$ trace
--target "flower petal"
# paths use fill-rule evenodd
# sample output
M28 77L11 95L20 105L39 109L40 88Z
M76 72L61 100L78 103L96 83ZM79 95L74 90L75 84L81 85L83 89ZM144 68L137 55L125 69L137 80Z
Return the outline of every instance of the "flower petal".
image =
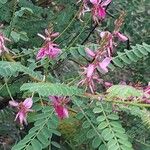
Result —
M16 107L18 107L19 103L15 101L9 101L9 105Z
M26 118L26 113L25 113L21 111L19 113L18 111L18 116L20 124L22 125L23 123L24 120L26 124L27 123Z
M104 19L106 15L106 11L105 8L104 8L100 6L98 10L98 16L100 19Z
M95 57L95 53L90 49L89 48L85 48L85 50L88 56L93 57L91 58Z
M124 42L128 40L128 37L127 37L119 32L117 32L116 35L120 41Z
M28 107L28 109L32 107L33 103L33 102L32 98L28 98L24 100L23 104L27 109Z
M110 4L112 0L104 0L101 4L101 6L106 6Z
M102 1L100 0L91 0L89 1L93 4L98 4Z
M56 33L51 34L51 37L57 37L59 34L59 32L54 32Z
M46 55L46 48L44 47L42 47L37 54L36 59L38 60L44 58Z
M90 64L87 68L87 77L90 78L91 78L95 68L95 65L94 64Z
M103 72L106 73L108 72L108 69L107 68L111 60L111 58L110 57L106 57L103 61L99 63L100 69L102 69Z
M63 118L68 118L69 116L68 109L67 108L63 108Z

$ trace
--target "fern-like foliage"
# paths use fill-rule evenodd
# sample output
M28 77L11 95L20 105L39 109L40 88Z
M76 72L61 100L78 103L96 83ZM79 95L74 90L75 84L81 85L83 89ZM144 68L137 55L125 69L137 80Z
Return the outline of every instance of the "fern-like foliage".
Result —
M98 102L96 104L96 108L95 106L95 102L91 110L89 109L83 109L81 108L79 100L76 98L73 99L76 105L80 108L81 112L80 114L79 112L77 118L81 118L79 119L82 120L82 130L86 132L83 134L87 136L82 136L80 140L80 142L84 143L82 142L86 141L86 144L88 139L89 139L89 142L92 147L92 149L115 150L133 150L132 145L128 139L128 137L126 133L125 134L125 130L122 126L119 120L119 117L116 112L115 114L112 110L112 105L106 103Z
M135 46L130 47L133 49L129 50L124 50L124 52L120 52L116 53L119 55L117 56L112 59L112 63L109 66L111 70L115 69L115 67L119 67L121 68L125 66L123 65L129 65L133 62L136 62L148 55L150 52L150 45L149 45L145 43L144 43L141 45L138 44Z
M81 108L79 99L78 99L75 97L73 98L74 104L78 106L80 110L77 115L77 119L81 120L82 124L80 131L81 130L80 132L79 130L79 136L77 133L76 140L78 145L84 144L85 143L89 143L89 147L91 147L91 149L95 149L99 148L100 149L105 149L103 150L107 149L107 144L103 138L100 132L97 127L98 124L97 124L95 115L92 110L93 109L86 108L88 109L83 109Z
M97 102L96 105L96 106L93 110L94 113L97 114L98 114L97 121L99 125L97 127L99 131L100 131L103 138L107 143L107 149L110 150L133 150L132 145L129 141L124 129L121 124L119 120L119 118L117 114L113 113L112 112L109 105L102 104L101 102Z
M16 62L0 61L0 75L3 77L7 77L16 76L18 72L23 72L23 73L28 75L34 79L41 80L42 80L43 76L38 73L24 66L17 62Z
M124 52L119 52L118 51L117 56L112 57L112 61L109 66L110 69L113 70L117 67L120 67L121 68L125 66L126 65L130 65L130 64L138 61L146 56L150 53L150 45L149 45L145 43L144 43L141 45L137 44L136 46L131 46L132 49L130 50L126 50L125 48ZM70 48L70 52L73 57L74 58L78 60L80 60L82 57L88 59L86 54L85 51L85 47L88 47L94 51L98 49L99 47L99 45L95 44L89 44L91 45L82 46L84 45L79 45L76 47L74 47Z
M22 91L27 90L29 90L31 92L37 92L39 95L44 96L55 95L62 96L66 96L79 95L83 93L83 91L82 90L78 88L73 86L69 86L64 84L60 84L56 83L57 84L47 83L26 83L22 85L21 88Z
M34 127L30 129L28 135L25 136L23 140L22 140L17 144L13 146L12 150L32 150L30 149L37 150L41 150L45 148L49 145L51 144L58 147L59 144L53 141L51 141L52 135L53 134L60 136L61 134L56 129L58 126L58 121L57 117L53 114L54 110L49 107L45 108L44 106L41 114L38 114L34 116Z
M112 86L107 90L108 94L108 96L107 94L108 98L114 98L127 99L133 97L141 97L143 94L143 92L134 88L134 87L126 85L114 85Z

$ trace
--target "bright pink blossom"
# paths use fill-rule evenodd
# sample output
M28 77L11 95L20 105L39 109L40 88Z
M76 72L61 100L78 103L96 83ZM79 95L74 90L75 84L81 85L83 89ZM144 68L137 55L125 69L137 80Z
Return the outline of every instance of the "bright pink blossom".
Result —
M95 22L99 22L99 20L101 20L105 19L106 15L106 10L107 4L108 6L111 2L111 0L103 0L105 1L97 0L90 0L90 1L93 5L92 10L91 8L92 11L93 19Z
M23 121L26 125L27 123L27 119L26 121L27 115L27 113L32 111L34 111L29 108L31 108L33 103L32 98L28 98L23 101L25 102L21 102L19 103L15 101L9 101L9 104L12 106L17 108L18 110L18 112L16 116L15 120L19 119L20 124L23 125Z
M96 66L93 64L91 64L87 67L83 67L84 71L83 71L82 75L84 79L83 79L78 83L78 87L80 85L82 85L80 86L85 85L90 88L90 89L93 94L96 89L95 86L95 81L100 83L101 82L102 82L101 78L100 80L97 74L95 72L96 67L95 69Z
M104 19L105 19L106 15L106 7L110 4L112 0L102 0L104 1L100 0L83 0L83 7L80 13L79 18L82 17L80 16L85 14L85 12L87 12L91 11L92 13L93 20L96 22L98 22ZM89 5L90 2L92 5L91 7L87 6ZM80 2L82 0L78 1Z
M70 100L65 97L51 96L49 96L49 99L52 100L52 104L54 108L56 113L57 113L57 116L61 119L68 118L69 116L68 110L66 106L66 105L69 101Z
M51 59L53 59L57 57L61 52L61 49L58 48L58 45L51 42L47 42L39 51L36 57L37 60L41 59L47 56Z
M44 46L40 49L36 57L37 60L41 59L47 56L48 57L51 59L53 59L57 57L61 52L61 50L57 44L53 43L52 38L54 38L58 36L59 34L58 32L54 33L53 33L50 31L46 29L45 32L46 36L44 36L40 34L37 35L39 36L45 40Z

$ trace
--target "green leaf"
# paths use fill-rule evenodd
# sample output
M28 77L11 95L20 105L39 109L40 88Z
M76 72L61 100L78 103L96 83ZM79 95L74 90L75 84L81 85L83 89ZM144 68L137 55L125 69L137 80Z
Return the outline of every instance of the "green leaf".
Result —
M103 130L101 134L103 138L107 141L111 140L114 136L109 128L107 128Z
M102 116L98 116L96 120L97 120L98 124L100 122L102 122L106 119L105 116L101 115Z
M56 147L59 148L61 148L60 144L54 141L52 141L51 144Z
M98 125L98 129L101 130L107 127L108 126L107 122L103 122Z
M86 136L88 136L86 137L90 139L94 137L96 134L94 130L95 129L91 129L87 132Z
M132 146L132 145L129 141L120 139L118 140L119 142L120 143L126 146L127 147L131 148Z
M15 42L18 42L20 39L20 34L14 31L12 31L11 34L11 36Z
M48 141L47 136L46 138L44 134L43 136L42 132L41 134L38 134L37 137L40 142L44 145L45 145L50 142Z
M112 139L107 143L108 148L109 147L111 147L117 144L116 140Z
M100 138L99 137L95 137L92 142L92 147L94 148L98 148L102 142Z
M97 107L93 109L93 112L96 113L101 113L103 110L99 107Z
M84 123L82 125L83 128L89 128L90 127L90 123L88 121L84 121Z
M34 139L35 140L32 140L31 144L33 148L33 150L42 150L42 146L38 140Z
M28 41L29 39L26 32L22 31L18 34L20 34L20 39L24 41Z
M119 118L119 116L115 114L111 114L107 116L109 119L114 120L118 120Z

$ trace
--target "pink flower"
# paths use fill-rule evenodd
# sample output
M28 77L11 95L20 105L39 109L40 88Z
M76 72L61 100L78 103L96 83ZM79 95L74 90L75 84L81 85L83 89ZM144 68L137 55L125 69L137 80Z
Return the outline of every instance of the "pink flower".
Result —
M91 11L92 13L93 19L95 22L99 22L99 20L101 20L105 19L106 15L106 7L110 4L112 0L102 0L104 1L100 0L83 0L83 5L81 10L79 14L79 19L82 20L80 19L82 15L83 17L86 11L87 12ZM92 5L93 6L90 6L90 2ZM77 1L79 2L82 0Z
M105 1L97 0L90 0L90 1L93 5L92 12L93 16L93 20L96 22L99 22L97 21L105 19L106 15L106 9L107 5L109 5L110 4L112 0L103 0Z
M6 48L5 44L5 41L11 41L9 39L5 37L1 32L0 35L0 55L4 52L10 53L8 52L10 51Z
M99 67L98 70L99 68L102 73L107 73L108 72L108 68L107 68L110 63L111 59L112 58L106 57L103 61L99 63Z
M27 119L26 121L27 115L27 113L32 111L34 111L29 108L31 108L33 103L32 98L28 98L23 101L25 102L21 102L19 103L15 101L9 101L9 104L12 106L16 107L18 110L18 112L15 119L16 121L17 119L18 118L21 125L23 125L23 121L26 125L27 123Z
M93 74L95 69L95 65L93 64L89 64L89 67L88 65L86 72L87 70L87 78L91 78Z
M69 101L70 100L65 97L50 96L49 95L49 99L53 100L52 101L52 103L56 113L57 113L57 116L61 119L68 118L69 116L68 110L66 106L66 105Z
M40 49L36 57L37 60L41 59L47 56L48 57L51 59L53 59L57 57L61 52L61 50L58 46L58 45L52 42L52 38L56 37L60 34L58 32L54 33L53 33L50 31L46 29L45 32L46 36L44 36L40 34L37 35L39 36L45 40L44 46Z
M102 82L101 78L100 80L99 78L95 72L94 73L95 67L95 65L93 64L91 64L87 67L82 68L84 69L84 70L82 74L82 75L84 79L83 79L78 83L78 87L79 85L83 86L81 85L86 85L90 89L93 94L94 92L96 88L95 89L95 85L94 81L98 82Z
M37 60L41 59L47 56L51 59L53 59L57 57L61 52L61 49L58 48L58 45L51 42L47 42L39 51L36 57Z

